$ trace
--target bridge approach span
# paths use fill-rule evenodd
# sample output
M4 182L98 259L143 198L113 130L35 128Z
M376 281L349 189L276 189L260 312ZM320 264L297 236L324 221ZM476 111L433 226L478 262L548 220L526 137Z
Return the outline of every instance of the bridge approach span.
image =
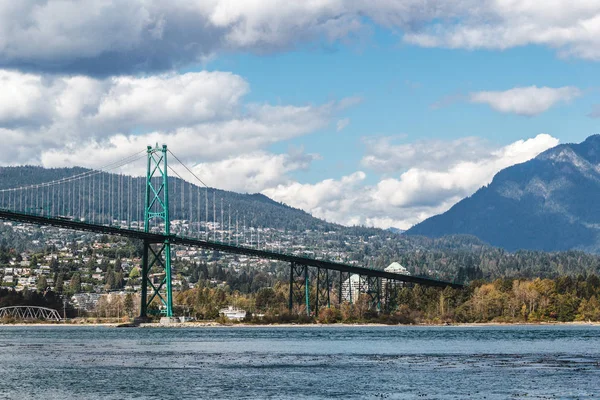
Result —
M433 279L388 272L345 264L276 252L257 249L213 241L208 241L174 235L167 235L122 228L118 227L94 224L76 220L16 212L0 208L0 218L13 221L82 231L140 239L146 242L159 244L169 240L170 244L203 248L266 259L281 261L299 265L337 271L352 274L418 284L427 286L460 288L464 285Z

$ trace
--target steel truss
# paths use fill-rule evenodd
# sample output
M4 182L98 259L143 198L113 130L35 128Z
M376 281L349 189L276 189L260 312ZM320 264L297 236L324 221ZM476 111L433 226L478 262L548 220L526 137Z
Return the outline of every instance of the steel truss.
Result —
M386 279L382 279L383 284L382 289L384 294L383 303L385 311L388 313L396 309L397 305L397 298L398 290L402 285L398 282Z
M307 315L310 316L310 287L308 266L297 264L293 262L290 265L290 282L289 305L289 311L292 312L294 305L300 306L304 305Z
M381 282L380 278L373 276L367 276L363 277L361 276L359 280L359 293L368 295L368 306L369 310L374 310L381 311Z
M145 239L144 243L142 265L142 288L140 318L147 318L148 309L153 300L158 297L163 306L160 312L171 318L173 313L171 274L171 252L169 208L167 162L167 146L163 144L162 148L148 146L147 151L148 156L144 218L144 232L150 232L150 223L156 220L164 225L164 240L160 242L155 242ZM164 273L164 277L157 287L153 282L150 275L153 267ZM148 299L148 289L152 289L152 293Z
M59 313L57 310L43 307L31 306L12 306L0 308L0 318L12 317L17 319L26 320L41 320L62 321Z
M319 310L324 307L330 308L331 304L330 301L330 291L331 289L329 277L329 269L317 268L316 275L316 288L315 315L319 315Z

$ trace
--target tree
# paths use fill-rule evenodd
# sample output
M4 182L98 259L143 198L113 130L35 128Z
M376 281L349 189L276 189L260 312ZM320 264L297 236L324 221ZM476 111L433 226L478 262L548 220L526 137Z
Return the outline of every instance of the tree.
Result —
M37 290L41 292L45 291L47 288L47 280L45 276L43 275L41 275L38 279L37 286Z
M133 313L134 307L133 295L130 293L129 293L125 296L124 303L124 308L128 316L131 317Z
M52 258L49 265L52 271L56 273L59 269L60 267L58 259L54 257L52 257Z
M73 274L73 275L70 282L70 289L73 293L77 293L81 292L81 278L80 274L77 272Z
M133 267L130 272L129 275L129 283L132 288L137 283L140 276L139 268L137 267Z
M122 271L118 271L120 272L115 273L115 279L114 277L115 282L113 288L116 289L122 289L124 286L124 276Z
M111 267L106 271L105 280L105 288L108 290L113 289L115 286L115 275Z
M181 280L182 282L181 287L181 291L186 291L190 289L189 285L186 279L182 277Z
M272 288L263 288L258 291L256 295L255 305L257 310L266 311L269 307L274 305L276 298L276 294Z
M57 274L55 284L55 291L59 293L62 293L64 284L64 272L63 274L62 272Z
M600 320L600 303L594 295L589 300L583 299L580 304L576 318L578 320L583 321L587 320L596 321Z

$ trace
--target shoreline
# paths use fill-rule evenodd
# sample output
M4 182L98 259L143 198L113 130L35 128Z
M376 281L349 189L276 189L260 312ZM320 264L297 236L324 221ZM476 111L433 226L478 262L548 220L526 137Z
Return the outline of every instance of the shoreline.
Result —
M600 322L575 321L567 322L518 322L514 323L498 322L472 323L430 324L398 324L394 325L378 323L344 323L322 324L318 323L296 324L292 323L274 324L222 323L210 321L204 322L192 322L168 324L152 323L143 323L135 327L144 328L337 328L392 327L460 327L467 328L509 326L600 326ZM4 327L100 327L116 328L123 323L89 323L75 322L59 323L35 322L27 323L21 322L17 323L0 324L0 330Z

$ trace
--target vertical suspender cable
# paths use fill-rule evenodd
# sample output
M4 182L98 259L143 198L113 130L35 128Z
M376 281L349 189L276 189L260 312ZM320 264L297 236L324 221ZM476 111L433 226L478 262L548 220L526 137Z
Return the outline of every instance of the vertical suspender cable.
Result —
M224 228L223 209L223 199L221 196L221 213L220 211L221 217L220 225L221 235L221 242L224 243L224 233L225 229Z
M96 211L95 213L95 199L96 195L95 190L95 175L94 173L91 177L91 183L92 187L91 189L92 197L91 202L92 200L92 220L95 224Z

